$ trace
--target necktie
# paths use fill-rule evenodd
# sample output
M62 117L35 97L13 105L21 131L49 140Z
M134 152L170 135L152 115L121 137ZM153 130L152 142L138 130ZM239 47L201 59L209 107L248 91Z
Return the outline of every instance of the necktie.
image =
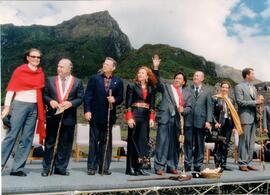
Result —
M63 94L65 91L65 81L66 79L65 78L61 78L62 84L62 88Z
M254 91L251 85L249 83L248 87L249 85L249 91L251 96L254 97Z
M199 91L199 87L197 85L195 88L195 95L197 98Z

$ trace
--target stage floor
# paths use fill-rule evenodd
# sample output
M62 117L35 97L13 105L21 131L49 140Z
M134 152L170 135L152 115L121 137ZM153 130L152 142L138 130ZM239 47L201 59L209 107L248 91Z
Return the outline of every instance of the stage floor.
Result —
M265 163L266 167L264 172L260 163L253 163L261 170L257 171L242 172L238 170L238 166L234 164L232 159L228 159L228 166L234 170L232 171L224 171L219 180L215 179L193 178L188 181L158 180L138 181L127 181L131 179L148 178L145 176L131 176L125 175L125 157L119 160L113 159L111 166L112 175L106 176L102 176L98 174L91 176L87 175L86 160L82 160L79 162L74 162L72 158L69 166L70 176L65 176L53 175L49 177L41 177L42 165L41 161L33 161L32 164L27 164L26 169L27 177L17 177L9 175L10 169L6 168L2 173L2 194L9 194L32 193L66 192L69 194L74 194L85 191L85 192L114 191L119 190L123 191L133 189L153 188L154 190L160 188L166 188L178 186L202 186L221 185L243 183L252 183L263 182L270 183L270 163ZM213 159L207 167L213 168ZM151 173L151 177L156 176L152 167Z

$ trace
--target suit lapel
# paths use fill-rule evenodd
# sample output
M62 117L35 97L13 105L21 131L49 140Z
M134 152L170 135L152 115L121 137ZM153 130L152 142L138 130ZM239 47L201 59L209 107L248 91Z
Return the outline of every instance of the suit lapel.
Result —
M105 95L106 93L104 82L104 79L102 75L99 75L98 79L99 85L100 87L101 85L101 90Z
M246 92L251 98L252 99L254 100L256 98L254 97L250 94L249 87L247 83L243 83L243 88ZM256 93L254 88L253 87L254 93L255 96L255 92Z
M199 97L204 91L205 90L205 86L203 85L201 85L201 89L199 91L197 98L199 98Z
M142 88L140 84L138 83L136 83L137 93L140 95L141 99L144 99ZM148 92L149 94L149 91Z
M175 102L173 93L171 87L171 85L167 84L165 84L166 88L168 92L169 98L170 96L170 99L174 106L175 105L176 107L176 102Z
M113 89L111 90L113 91L117 85L117 79L113 76L110 83L109 89ZM104 87L104 89L105 89L105 88Z
M195 86L193 85L191 85L191 92L194 98L196 99L195 88Z

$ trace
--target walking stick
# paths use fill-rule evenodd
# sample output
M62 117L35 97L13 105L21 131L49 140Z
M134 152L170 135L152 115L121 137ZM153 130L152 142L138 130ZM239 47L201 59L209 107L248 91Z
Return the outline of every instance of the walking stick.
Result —
M184 150L184 121L183 116L180 112L180 133L179 138L180 146L180 150L179 161L181 166L182 166L181 172L184 176L185 174L184 159L184 153L185 155Z
M265 164L264 160L265 162L264 155L264 150L263 135L263 126L262 128L263 124L262 126L263 120L263 104L259 104L261 105L258 105L259 113L258 120L259 118L259 126L261 141L261 162L263 170L265 170Z
M54 147L52 160L50 166L50 168L48 174L50 176L52 172L53 167L56 153L57 151L59 139L61 126L62 126L62 123L64 112L61 113L61 117L60 119L58 128L57 133L56 139Z
M112 103L109 103L108 109L107 120L107 130L106 141L104 155L102 166L101 176L102 174L102 177L104 173L105 163L107 152L109 142L110 126L110 112L112 109ZM110 88L109 90L109 96L113 95L112 94L112 90Z

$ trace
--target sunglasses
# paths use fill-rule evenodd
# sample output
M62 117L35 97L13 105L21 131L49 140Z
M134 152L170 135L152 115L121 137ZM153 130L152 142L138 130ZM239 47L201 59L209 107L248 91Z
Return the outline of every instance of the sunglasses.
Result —
M30 56L28 57L40 59L42 57L40 56Z

